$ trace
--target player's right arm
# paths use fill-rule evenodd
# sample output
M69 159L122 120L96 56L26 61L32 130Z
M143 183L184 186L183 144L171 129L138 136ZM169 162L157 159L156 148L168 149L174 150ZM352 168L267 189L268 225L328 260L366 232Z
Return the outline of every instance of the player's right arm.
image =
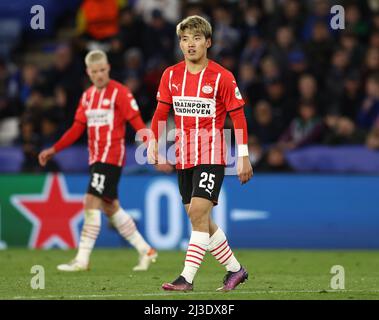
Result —
M158 164L158 143L159 137L161 133L159 129L161 126L166 124L168 118L169 112L172 106L172 98L171 91L169 87L170 75L170 68L167 68L163 74L161 79L157 95L157 107L151 122L151 131L152 135L149 140L148 153L147 151L148 158L148 162L152 164Z
M45 166L50 159L57 153L71 145L76 142L86 129L86 118L82 104L80 103L77 109L75 117L74 123L53 146L42 151L40 153L38 157L41 166Z

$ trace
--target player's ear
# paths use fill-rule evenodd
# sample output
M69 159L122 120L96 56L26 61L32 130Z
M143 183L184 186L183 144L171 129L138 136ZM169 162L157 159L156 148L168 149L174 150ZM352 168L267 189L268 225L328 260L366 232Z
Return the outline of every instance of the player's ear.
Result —
M206 47L207 49L211 47L211 38L207 38L209 39L206 39Z

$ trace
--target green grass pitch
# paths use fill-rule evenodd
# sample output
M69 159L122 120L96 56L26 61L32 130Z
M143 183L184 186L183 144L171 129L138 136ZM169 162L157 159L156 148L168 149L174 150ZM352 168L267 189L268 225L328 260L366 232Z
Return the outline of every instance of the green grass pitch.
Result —
M137 253L130 249L96 249L92 252L91 271L75 273L63 273L56 270L56 265L70 260L76 252L72 250L41 250L9 249L0 251L0 299L131 299L135 300L144 299L155 300L160 299L173 300L177 299L200 300L240 299L244 300L269 299L379 299L379 251L313 251L291 250L235 250L235 255L245 265L249 272L249 280L232 292L224 293L215 291L221 284L225 271L211 255L207 255L195 279L193 292L183 293L164 292L161 288L162 283L176 278L181 273L185 253L181 251L160 251L158 261L146 272L133 272L132 268L137 262ZM331 269L334 264L344 266L345 276L345 290L333 290L330 286L332 276ZM42 265L45 271L45 289L33 290L31 286L31 280L34 275L30 272L33 265Z

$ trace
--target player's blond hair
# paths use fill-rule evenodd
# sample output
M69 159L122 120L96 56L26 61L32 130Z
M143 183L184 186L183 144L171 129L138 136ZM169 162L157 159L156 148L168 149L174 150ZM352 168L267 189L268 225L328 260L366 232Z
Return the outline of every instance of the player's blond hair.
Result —
M105 52L101 50L91 50L85 57L85 63L87 67L92 64L97 63L103 62L108 63L108 61L107 56Z
M196 33L197 32L204 35L206 39L210 39L212 35L212 28L210 24L206 19L202 17L197 15L193 15L188 17L184 19L179 23L177 24L176 31L178 38L180 39L183 34L186 30L188 30L192 33Z

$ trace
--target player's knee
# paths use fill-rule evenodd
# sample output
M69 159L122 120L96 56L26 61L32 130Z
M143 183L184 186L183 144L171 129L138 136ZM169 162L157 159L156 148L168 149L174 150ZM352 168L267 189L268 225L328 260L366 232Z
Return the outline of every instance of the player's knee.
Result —
M196 226L203 225L208 223L209 219L205 211L200 208L191 208L189 211L189 215L191 222L192 226Z
M90 194L86 194L84 198L84 208L85 210L98 209L100 208L100 199Z
M114 201L115 202L104 202L103 200L103 205L102 205L104 213L109 217L110 217L116 213L118 211L119 207L118 202Z

